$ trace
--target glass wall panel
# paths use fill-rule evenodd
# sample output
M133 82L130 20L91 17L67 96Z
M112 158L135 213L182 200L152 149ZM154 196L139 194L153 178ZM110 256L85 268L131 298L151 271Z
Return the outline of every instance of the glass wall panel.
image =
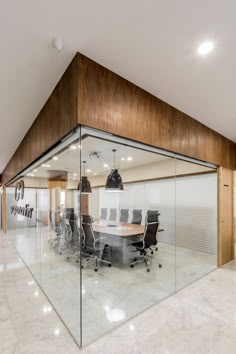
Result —
M83 267L82 275L83 291L83 344L87 344L98 337L106 333L156 303L175 292L175 159L165 156L132 146L130 142L121 143L115 142L106 135L102 137L91 136L82 130L82 161L86 161L85 174L92 187L91 193L84 195L84 204L82 217L84 232Z
M190 162L184 161L172 154L97 131L84 128L80 129L42 158L7 187L7 223L8 235L36 280L27 284L32 290L32 297L39 297L41 288L79 345L86 345L170 295L216 268L217 260L217 175L214 169ZM51 306L45 305L41 310L50 317ZM60 335L61 328L54 328L55 337ZM134 331L132 322L129 330Z
M217 175L216 170L207 167L180 160L176 160L176 291L213 270L217 267Z
M80 233L80 193L77 188L80 180L80 134L76 133L68 143L64 143L46 156L7 188L7 214L8 234L15 245L17 250L37 282L31 282L27 285L32 288L32 296L39 297L41 288L79 345L81 344L81 289L80 244L81 240ZM50 317L51 306L45 305L41 310ZM59 336L62 328L53 328L55 336Z

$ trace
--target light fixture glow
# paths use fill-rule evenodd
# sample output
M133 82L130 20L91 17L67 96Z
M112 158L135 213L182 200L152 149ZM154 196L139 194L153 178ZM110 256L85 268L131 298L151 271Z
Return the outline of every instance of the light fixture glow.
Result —
M127 156L127 161L132 161L133 159L130 155L128 158Z
M37 169L32 170L35 172L37 172Z
M37 290L35 293L34 291L34 295L36 298L39 294L39 292Z
M72 150L76 150L77 147L75 145L71 145L70 147Z
M59 329L55 329L54 331L54 335L57 336L60 334L60 330Z
M106 314L107 319L111 322L118 322L124 320L124 319L126 316L125 312L123 310L117 309L111 309L113 310L108 310Z
M86 170L87 174L88 173L92 171L89 169Z
M213 42L209 41L207 42L205 42L201 44L198 48L198 54L202 56L206 55L212 51L214 47L214 46Z
M120 159L123 161L125 161L125 158L123 157Z
M104 168L107 168L108 166L109 165L105 163L104 166Z
M73 173L73 176L77 176L77 173Z
M54 155L53 160L58 160L58 158L59 157L55 156Z

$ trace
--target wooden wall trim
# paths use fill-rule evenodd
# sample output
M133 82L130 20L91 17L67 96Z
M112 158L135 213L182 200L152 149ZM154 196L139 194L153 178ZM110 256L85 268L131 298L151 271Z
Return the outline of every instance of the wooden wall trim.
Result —
M218 266L221 266L230 261L234 259L234 183L233 172L232 170L220 167L218 170Z
M109 132L116 135L170 151L231 169L236 169L236 152L234 143L185 114L121 77L81 54L78 52L55 88L4 170L2 176L2 181L4 185L46 152L79 124Z
M78 123L90 127L95 128L156 147L165 149L173 152L218 165L233 169L236 169L235 148L235 144L221 135L180 111L121 77L81 54L77 53L78 71Z
M77 59L74 58L50 96L25 136L4 170L2 176L3 183L5 184L22 171L34 161L36 160L78 125L77 120L77 96L78 76L76 72L77 68Z

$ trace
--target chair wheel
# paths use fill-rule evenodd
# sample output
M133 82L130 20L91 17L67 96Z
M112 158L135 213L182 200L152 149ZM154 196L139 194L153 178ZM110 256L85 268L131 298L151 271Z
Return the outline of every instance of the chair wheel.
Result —
M96 272L99 270L96 268L93 270Z
M82 264L81 267L82 270L84 268Z
M158 248L155 248L156 251L158 251Z
M68 255L67 259L68 261L70 257Z
M135 266L132 264L129 266L132 268Z
M150 270L151 269L147 268L147 272L150 272Z
M162 264L159 264L159 268L162 268Z
M153 255L153 251L151 251L152 256Z
M76 260L76 263L79 263L79 260Z
M111 267L113 265L109 264L108 263L108 267Z

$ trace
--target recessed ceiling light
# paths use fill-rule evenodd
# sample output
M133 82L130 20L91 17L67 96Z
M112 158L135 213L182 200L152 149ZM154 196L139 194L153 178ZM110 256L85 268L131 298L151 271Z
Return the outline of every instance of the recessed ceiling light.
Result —
M123 157L120 159L123 161L126 159Z
M73 173L73 176L77 176L77 173Z
M49 167L51 166L48 164L44 166Z
M71 145L70 147L72 150L76 150L76 146L75 145Z
M132 161L134 159L131 157L127 157L127 161Z
M108 164L105 163L104 166L106 169L108 166Z
M53 160L58 160L58 158L59 157L55 156L54 155Z
M73 176L73 180L76 180L75 176L74 178Z
M202 56L206 55L212 51L214 47L214 45L212 41L207 41L209 42L205 42L201 44L198 48L198 54Z
M94 176L98 175L96 174L98 173L94 173Z
M34 174L31 174L31 176L34 176Z
M37 172L37 169L32 170L35 172Z
M86 170L87 174L88 173L92 171L89 169Z
M46 165L44 164L40 165L43 167L46 167Z

